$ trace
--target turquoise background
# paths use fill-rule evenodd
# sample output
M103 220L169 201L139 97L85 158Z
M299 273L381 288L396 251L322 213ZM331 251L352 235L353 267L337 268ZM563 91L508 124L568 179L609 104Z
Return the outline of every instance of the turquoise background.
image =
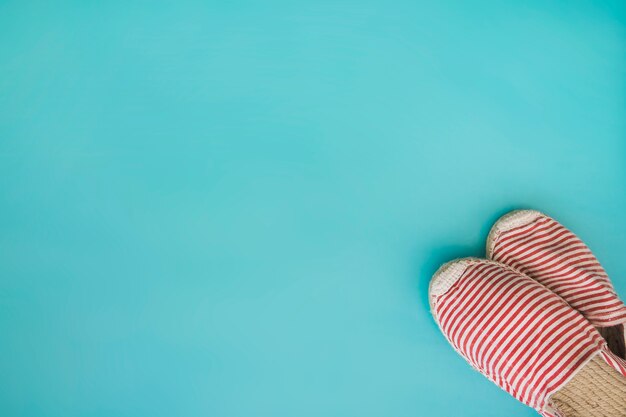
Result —
M546 211L580 234L600 257L620 293L626 297L626 4L622 1L256 1L85 2L0 1L0 413L4 416L147 416L283 417L534 416L535 412L514 400L472 369L448 346L429 314L427 284L438 265L455 257L484 254L484 239L493 221L512 208L531 207Z

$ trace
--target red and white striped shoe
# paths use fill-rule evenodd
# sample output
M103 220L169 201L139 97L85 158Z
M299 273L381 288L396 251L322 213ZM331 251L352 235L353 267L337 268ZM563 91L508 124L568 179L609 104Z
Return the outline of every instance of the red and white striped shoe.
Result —
M492 228L487 241L487 257L491 259L508 265L536 280L563 298L596 327L607 340L612 351L622 358L626 357L626 341L624 333L624 325L626 321L626 306L618 297L605 271L591 251L577 236L555 220L538 211L530 210L519 210L510 213L499 219Z
M473 258L465 258L445 264L433 276L429 290L432 313L442 332L457 352L463 356L472 366L496 384L522 402L534 408L544 416L559 417L593 416L597 417L624 416L626 411L626 362L613 354L602 337L588 321L561 298L536 281L508 266L492 261ZM598 379L608 382L598 384Z

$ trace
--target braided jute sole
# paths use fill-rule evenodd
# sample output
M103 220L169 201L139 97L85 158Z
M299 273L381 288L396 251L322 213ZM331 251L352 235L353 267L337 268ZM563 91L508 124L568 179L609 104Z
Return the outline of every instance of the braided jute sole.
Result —
M564 386L551 397L550 402L564 417L626 417L626 378L621 375L599 356L595 356Z

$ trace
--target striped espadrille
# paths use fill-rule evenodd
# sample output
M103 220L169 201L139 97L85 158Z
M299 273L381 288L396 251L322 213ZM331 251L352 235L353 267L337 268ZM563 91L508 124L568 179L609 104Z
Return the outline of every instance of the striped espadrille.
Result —
M607 340L612 351L622 358L626 357L626 339L624 333L624 325L626 321L626 306L618 297L609 278L597 259L587 246L573 233L558 222L542 213L534 210L519 210L509 213L498 220L492 228L487 241L487 257L491 259L508 265L536 280L563 298L593 324Z
M584 411L579 404L572 404L568 397L593 377L617 378L622 382L626 381L626 362L613 354L600 334L582 315L572 308L560 297L536 281L508 266L492 261L473 258L466 258L445 264L433 276L429 292L432 313L441 330L454 349L481 373L522 402L534 408L544 416L555 417L576 417L575 410ZM606 408L610 410L621 407L613 398L620 395L619 391L613 392L610 387L602 387L608 394L610 404ZM612 417L616 414L596 414L597 417Z

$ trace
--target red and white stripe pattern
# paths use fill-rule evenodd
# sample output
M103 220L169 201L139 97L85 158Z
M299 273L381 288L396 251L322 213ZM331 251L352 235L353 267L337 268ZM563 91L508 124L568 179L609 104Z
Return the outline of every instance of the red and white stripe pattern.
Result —
M430 289L430 301L433 315L443 333L454 348L478 371L519 400L537 410L545 416L559 416L558 412L549 405L549 397L571 379L580 368L596 355L600 355L619 372L626 377L626 362L611 353L602 337L590 323L561 298L532 279L507 266L488 260L466 258L445 265L434 275Z
M605 271L588 247L574 234L555 220L537 211L531 210L521 210L505 216L495 224L488 240L487 255L490 259L509 265L539 282L560 296L596 326L605 327L626 323L626 307L618 297Z

